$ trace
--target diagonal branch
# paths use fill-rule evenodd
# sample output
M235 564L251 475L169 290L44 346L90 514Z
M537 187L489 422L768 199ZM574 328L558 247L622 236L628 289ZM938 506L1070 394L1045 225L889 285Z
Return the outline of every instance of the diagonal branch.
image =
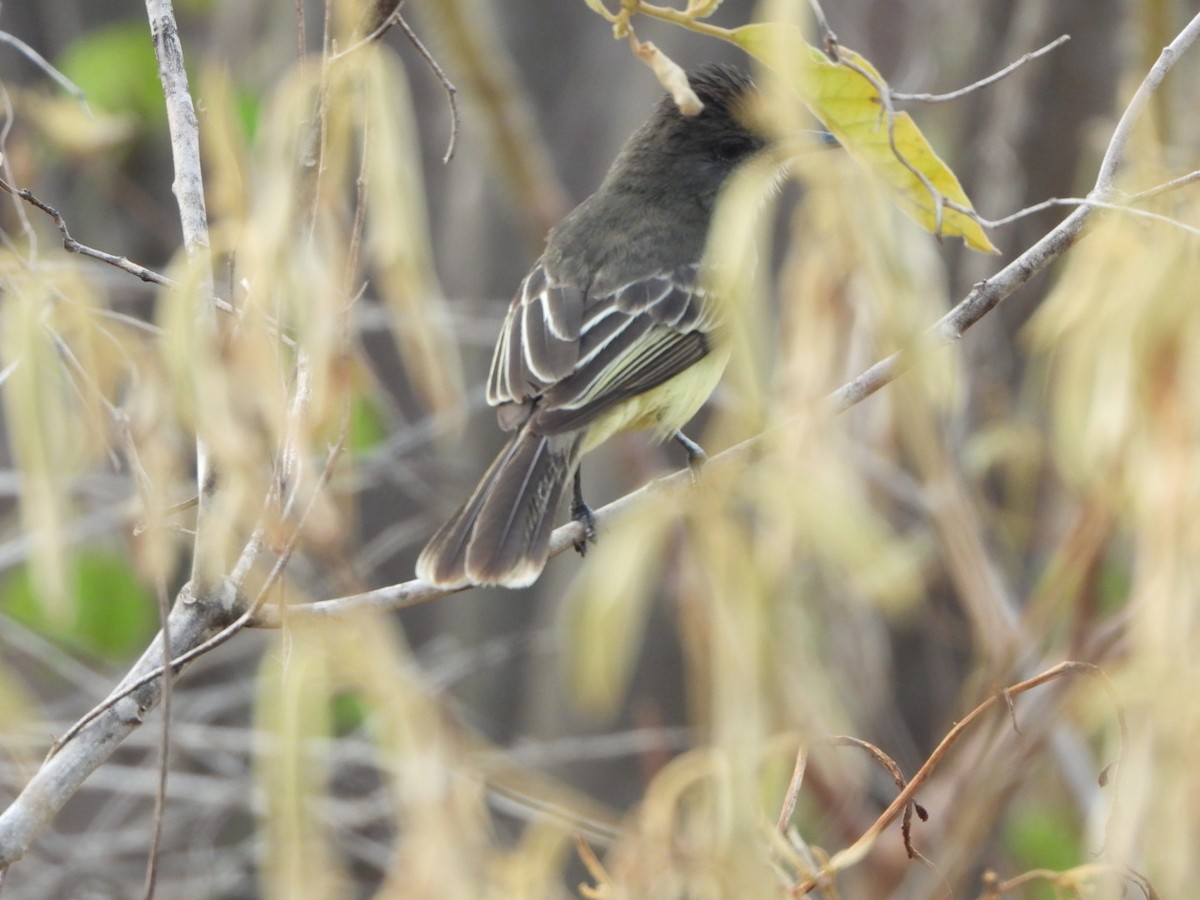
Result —
M0 870L23 855L32 842L96 767L105 761L161 700L162 637L153 643L113 692L113 696L129 693L91 718L62 750L46 761L0 818ZM1081 206L1032 247L992 277L979 284L930 330L927 340L911 354L953 341L1077 241L1093 215L1114 197L1112 179L1126 148L1134 120L1180 55L1200 37L1200 18L1198 14L1165 50L1146 77L1115 130L1089 202ZM236 619L237 598L230 581L227 588L203 597L186 589L169 616L174 677L178 675L181 655L196 654L224 626ZM436 599L449 593L416 580L350 596L288 609L289 617L337 617L368 609L391 609ZM879 362L829 397L833 410L842 411L862 401L903 372L907 355L897 354ZM168 1L148 0L157 48L164 46L159 65L183 65ZM649 494L683 488L689 483L690 473L682 471L649 484L595 512L598 525L605 525ZM873 840L873 835L896 817L924 781L918 774L908 783L873 831L838 856L838 865L847 864ZM188 192L200 186L197 155L194 179L178 177L175 190L182 206L203 212L203 199ZM551 541L551 554L563 552L583 535L577 522L556 529ZM207 255L207 233L188 229L204 222L185 217L185 240L190 252ZM759 441L752 439L714 456L709 465L724 465L753 451ZM1085 666L1065 664L1009 690L1009 696ZM260 626L279 626L278 608L260 608L251 623ZM155 10L166 11L167 19L155 18ZM194 140L194 111L189 122ZM186 97L186 76L181 85Z
M88 107L86 94L79 86L54 66L40 53L21 39L5 31L0 31L0 41L13 47L61 87L66 92L76 99L87 111Z
M141 725L147 712L159 704L162 694L162 679L156 679L141 686L128 697L112 706L83 729L69 748L44 762L16 799L0 816L0 870L21 858L36 837L79 788L88 775L111 755L130 734ZM215 614L216 606L178 602L170 616L169 627L172 651L177 654L200 644L216 630L220 620ZM147 649L121 683L131 683L161 665L163 650L161 635Z
M965 298L932 326L921 345L909 351L896 353L876 363L829 396L834 411L841 412L855 406L897 378L903 372L912 353L923 352L960 340L966 331L1081 239L1096 212L1111 207L1113 175L1124 154L1137 115L1180 55L1200 36L1199 13L1165 50L1145 78L1113 133L1094 188L1088 198L1056 227L994 275L975 285ZM416 579L364 592L289 609L289 617L339 617L370 609L398 609L429 602L452 593ZM649 495L687 486L691 473L684 470L649 483L594 512L596 527L602 527ZM582 527L573 521L556 529L551 538L550 553L554 557L583 538ZM708 463L720 465L747 454L759 441L753 438L713 456ZM268 605L259 611L252 623L259 627L280 627L279 610ZM1165 185L1163 189L1191 182L1189 175ZM1143 192L1147 196L1160 189Z
M49 216L61 235L64 249L68 252L83 255L111 265L137 277L143 281L169 287L173 284L171 280L156 272L131 261L127 257L114 255L83 244L73 238L69 231L64 218L58 210L39 198L27 189L17 188L0 177L0 190L15 196L35 207Z

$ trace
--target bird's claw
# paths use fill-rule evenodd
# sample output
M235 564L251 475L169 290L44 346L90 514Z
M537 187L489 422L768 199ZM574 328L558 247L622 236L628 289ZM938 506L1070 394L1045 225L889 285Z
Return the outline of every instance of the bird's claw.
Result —
M708 461L708 456L700 445L688 437L681 431L675 431L674 440L684 448L687 455L687 462L693 481L697 481L703 466Z
M571 516L573 520L580 523L584 530L584 538L574 541L574 548L582 556L586 556L588 544L596 542L596 532L594 515L590 507L581 502L576 502L571 509Z

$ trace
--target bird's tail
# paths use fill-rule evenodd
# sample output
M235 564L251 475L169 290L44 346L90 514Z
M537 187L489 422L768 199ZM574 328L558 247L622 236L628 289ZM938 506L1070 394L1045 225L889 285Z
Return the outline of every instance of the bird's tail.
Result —
M549 539L562 495L578 464L580 434L538 435L527 424L515 433L484 475L469 499L429 541L416 562L417 577L442 588L457 588L470 584L524 587L537 580L547 560Z

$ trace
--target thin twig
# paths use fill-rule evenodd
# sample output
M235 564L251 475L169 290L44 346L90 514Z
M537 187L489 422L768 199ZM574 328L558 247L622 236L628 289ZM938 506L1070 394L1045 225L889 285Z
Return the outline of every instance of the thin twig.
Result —
M984 889L977 900L992 900L1033 882L1043 880L1056 887L1058 896L1069 894L1077 897L1086 895L1083 889L1085 882L1107 876L1121 880L1133 882L1147 899L1156 896L1145 876L1126 868L1106 863L1088 863L1061 871L1043 868L1033 869L1007 880L1001 881L994 871L986 871L982 877Z
M1167 182L1137 193L1127 198L1128 203L1140 202L1162 194L1200 181L1200 169Z
M910 161L900 150L896 141L895 128L896 112L892 100L893 96L888 86L863 67L847 58L840 58L839 64L857 73L871 84L879 96L886 122L889 147L895 159L916 178L929 193L935 212L935 222L932 232L939 243L943 236L942 232L945 208L949 205L954 209L979 221L977 214L972 210L954 204L935 186L924 172Z
M1085 206L1117 212L1169 225L1200 238L1200 228L1171 217L1134 207L1126 203L1115 203L1089 198L1051 198L1019 211L1001 219L993 220L980 219L982 225L989 228L1000 227L1050 208L1061 206L1077 207ZM1161 186L1163 190L1151 189L1157 194L1168 188Z
M385 17L375 29L366 36L343 50L335 52L328 57L328 62L333 62L353 53L365 46L375 42L382 38L389 30L397 24L400 11L407 0L398 0L389 14Z
M802 743L798 749L789 783L784 795L784 801L776 825L777 830L784 835L794 814L807 766L808 752L806 745Z
M930 328L924 348L955 341L1038 272L1059 257L1081 237L1091 216L1100 208L1095 199L1077 209L1031 247L990 278L974 286L967 296ZM402 609L434 600L467 588L446 591L416 579L359 593L291 608L291 616L338 617L365 609ZM842 412L866 399L899 376L907 366L907 354L897 352L878 362L833 393L829 398L832 410ZM689 472L681 471L648 484L594 512L598 528L648 496L688 485ZM1196 16L1164 51L1143 82L1157 85L1181 53L1200 36L1200 15ZM550 539L550 556L560 554L583 537L582 526L573 521L555 530ZM741 457L759 443L754 437L710 458L710 465ZM1119 160L1128 141L1131 124L1115 131L1106 156ZM279 627L278 610L265 606L251 624L257 627ZM1100 178L1093 196L1099 194Z
M965 87L944 94L891 92L892 98L897 100L936 103L954 100L997 82L1025 64L1053 50L1070 40L1070 35L1064 34L1037 50L1029 52L1000 70Z
M839 44L838 39L829 24L827 18L819 0L810 0L810 6L817 24L823 50L832 61L839 62L841 57L838 51Z
M398 27L404 34L430 70L435 74L447 96L451 116L450 133L447 149L441 161L446 165L452 158L456 147L460 118L457 100L457 90L433 55L419 38L401 14L401 10L407 0L399 0L393 9L371 33L344 50L331 54L328 58L331 63L343 58L365 46L378 40L393 27Z
M4 109L4 122L0 132L0 174L8 178L12 178L7 151L7 140L15 121L15 114L10 95L4 84L0 82L0 98L2 98ZM20 198L14 197L13 204L15 212L28 242L28 255L30 260L37 259L38 238L27 214L24 203L20 202ZM7 234L3 235L5 246L13 247Z
M1112 687L1100 668L1087 662L1065 661L1035 676L1010 687L1005 691L993 693L954 725L888 807L866 831L850 846L833 855L820 873L793 887L792 896L801 896L822 883L835 873L855 864L863 858L883 831L900 815L951 748L973 723L1003 700L1004 696L1016 696L1060 678L1079 673L1098 674L1107 691ZM1117 713L1124 745L1126 726L1123 713L1118 706Z
M0 31L0 42L6 43L15 48L23 55L44 72L64 90L76 99L90 113L85 92L77 85L48 61L36 50L19 38L5 31Z
M452 158L456 146L459 123L459 112L457 102L457 89L449 79L429 50L428 50L402 16L396 14L397 24L427 65L439 80L447 96L451 116L450 135L447 148L442 160L443 164L448 164Z
M853 747L864 750L869 756L886 769L899 790L903 791L907 783L902 771L897 763L886 753L875 745L862 739L846 735L840 735L826 738L831 745ZM914 848L911 842L911 821L914 813L923 821L928 820L928 813L914 798L905 806L902 823L902 835L906 852L910 859L918 859L932 866L930 862Z
M158 779L153 817L152 836L147 861L144 894L145 900L152 900L155 894L167 795L170 752L171 709L173 688L172 678L165 678L162 685L159 756L158 761ZM156 576L156 590L162 634L162 657L164 666L169 665L172 657L169 625L170 607L164 573L160 571Z
M161 691L162 716L160 723L160 732L157 781L150 847L148 853L144 886L144 898L151 900L155 894L168 788L173 684L170 679L164 679ZM127 416L124 411L110 408L116 431L124 448L126 460L141 498L143 508L149 508L157 496L152 479L142 459ZM162 660L167 665L172 657L170 616L171 612L165 572L159 564L154 577L160 625Z
M90 257L106 263L135 276L143 281L165 286L174 286L174 281L158 273L132 262L125 257L120 257L92 248L77 241L70 235L64 218L56 209L40 199L29 190L15 187L0 177L0 189L21 199L45 213L51 218L63 238L63 246L66 251Z

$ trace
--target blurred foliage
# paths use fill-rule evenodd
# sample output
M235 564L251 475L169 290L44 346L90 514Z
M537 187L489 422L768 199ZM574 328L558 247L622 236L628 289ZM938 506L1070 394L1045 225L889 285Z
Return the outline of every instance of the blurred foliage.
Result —
M252 598L297 528L301 537L279 590L284 628L265 643L241 635L176 691L179 786L163 823L177 832L163 872L183 872L176 896L578 897L577 832L599 857L586 876L602 897L752 897L781 895L862 836L897 789L863 754L827 749L830 734L876 741L910 776L954 723L1003 687L1069 657L1093 660L1114 678L1130 737L1118 753L1114 709L1093 680L1045 688L976 723L921 787L932 816L912 831L931 868L908 859L896 825L834 876L826 897L971 896L984 866L1010 878L1037 867L1076 869L1099 847L1101 868L1144 871L1163 896L1185 896L1196 882L1200 649L1200 370L1196 237L1162 220L1108 213L1056 271L1043 305L1016 345L985 321L962 346L923 355L888 391L840 417L828 412L827 393L883 356L914 347L955 298L949 254L929 236L931 209L918 188L882 184L867 171L886 162L874 90L806 51L796 74L764 48L796 23L726 30L784 71L761 74L767 121L782 135L810 128L811 80L835 102L852 93L842 152L815 144L747 166L722 198L709 251L737 351L703 428L711 452L757 437L682 489L654 492L603 532L585 561L560 561L528 595L474 591L411 617L289 618L293 606L407 578L408 556L494 434L469 435L450 454L431 444L461 417L478 346L503 304L445 299L434 253L467 271L488 255L464 240L462 222L482 217L493 179L512 188L530 231L556 218L564 196L502 35L541 20L463 0L413 8L457 66L468 117L460 167L428 177L417 138L431 131L398 53L383 43L360 45L363 4L339 3L328 20L330 46L297 54L293 4L261 8L196 0L185 44L195 80L219 313L212 328L199 269L180 255L166 269L175 284L156 291L59 250L52 227L27 207L0 220L0 378L14 501L5 512L3 611L53 644L5 635L0 708L7 754L31 766L78 698L39 709L41 682L91 688L56 645L115 660L145 645L156 612L143 585L174 578L192 543L195 439L203 437L221 478L208 529L234 559L253 533L264 545L241 590ZM87 31L59 59L90 96L95 122L74 102L16 90L4 160L49 199L73 170L42 146L100 162L135 135L166 133L146 25L130 22ZM895 47L926 65L981 64L997 40L975 9L889 5L887 17L912 17ZM118 224L166 234L171 218L127 170L128 185L88 223L104 249L127 253ZM1164 128L1139 134L1121 187L1131 196L1176 174L1164 161L1195 158L1182 115L1178 145L1160 146ZM596 131L602 110L628 102L623 86L596 78L584 54L575 61L595 93L540 107ZM68 896L74 861L57 843L7 875L55 886L29 896ZM1194 225L1200 218L1194 185L1138 206ZM798 746L810 752L790 832L775 829ZM129 884L141 885L146 827L131 838L103 839L106 863L137 857ZM1002 97L1042 129L1062 116L1025 85ZM126 816L152 767L139 761L108 783ZM652 466L636 440L615 447L624 491ZM992 147L1017 154L1021 138L969 98ZM90 805L57 838L80 842L101 818ZM965 204L956 176L930 157L935 184ZM989 240L947 214L943 229L984 250ZM691 16L744 14L730 4L694 2ZM989 365L1010 354L1028 367L1007 381ZM1104 65L1138 79L1139 65L1105 55ZM1120 756L1108 788L1094 785L1102 765ZM917 156L928 147L915 131L900 139ZM362 322L385 320L390 344ZM62 208L72 227L88 203ZM546 45L575 47L566 28ZM328 24L309 15L309 38Z
M75 556L68 565L66 606L62 609L47 601L37 584L30 566L22 566L8 573L0 587L0 609L20 623L58 642L109 661L128 660L145 646L157 628L158 616L155 598L143 585L124 556L89 551Z
M90 31L73 42L57 59L57 67L85 92L89 105L97 110L113 114L135 114L141 122L144 129L159 128L165 123L166 115L153 47L149 39L148 26L144 20L132 18L119 23Z
M1069 808L1065 797L1058 796L1056 802L1053 794L1041 802L1020 804L1005 824L1004 840L1013 857L1011 863L1013 871L1040 869L1059 871L1070 869L1088 855L1080 845L1077 820L1066 812ZM1030 886L1026 895L1033 900L1053 900L1057 895L1053 887L1047 884L1035 884Z
M354 455L364 455L376 447L387 437L387 429L383 415L368 392L360 389L355 392L350 404L347 439L347 449Z

